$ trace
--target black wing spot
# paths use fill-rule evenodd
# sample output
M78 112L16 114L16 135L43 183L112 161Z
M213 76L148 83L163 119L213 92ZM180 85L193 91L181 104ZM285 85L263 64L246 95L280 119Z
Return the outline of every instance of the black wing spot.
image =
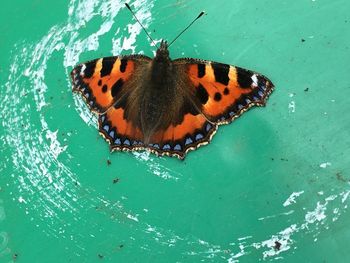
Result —
M120 70L122 73L125 72L127 65L127 59L123 58L122 60L121 58Z
M98 85L101 86L102 85L102 81L101 78L98 82Z
M237 80L238 84L242 87L240 88L250 88L251 86L253 81L251 77L252 77L252 73L250 71L237 67L236 66Z
M230 93L228 88L226 87L223 92L224 95L228 95Z
M114 83L111 89L111 93L112 97L116 97L124 83L122 79L121 78L115 83Z
M198 78L201 78L205 75L206 71L206 65L204 64L200 64L196 65L198 66Z
M218 92L216 92L214 96L214 100L216 101L220 101L222 97L220 93Z
M84 78L91 78L93 76L95 69L96 65L96 61L92 61L84 65L86 66L84 70Z
M214 71L215 80L220 83L226 85L228 85L229 81L229 72L230 66L225 64L217 63L212 63L211 65Z
M110 75L111 72L113 68L113 66L116 60L116 57L111 57L107 58L104 58L102 61L102 67L100 71L100 76L103 77L109 75Z
M107 85L103 85L102 90L103 93L106 93L108 88Z
M209 96L209 95L205 88L204 88L200 83L196 89L196 95L198 99L199 99L202 104L206 104L207 100L208 102Z

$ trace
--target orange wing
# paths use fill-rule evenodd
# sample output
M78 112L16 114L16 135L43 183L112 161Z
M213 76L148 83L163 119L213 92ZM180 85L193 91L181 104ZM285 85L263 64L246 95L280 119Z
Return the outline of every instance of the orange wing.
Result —
M73 91L80 93L83 97L91 110L97 113L103 113L113 105L118 100L118 94L123 87L124 83L130 79L137 68L151 61L149 57L138 55L131 56L119 56L107 57L94 60L78 65L72 70L71 75L73 86Z
M270 80L261 74L241 68L225 64L201 60L191 59L176 59L173 64L178 68L178 71L185 70L192 84L190 87L184 87L193 90L202 105L202 113L214 123L221 124L228 123L238 117L253 106L264 106L268 97L272 91L274 86Z

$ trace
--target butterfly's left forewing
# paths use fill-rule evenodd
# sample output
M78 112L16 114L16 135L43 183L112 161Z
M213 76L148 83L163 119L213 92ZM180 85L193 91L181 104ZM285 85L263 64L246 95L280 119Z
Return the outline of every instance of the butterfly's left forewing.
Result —
M138 55L132 56L116 56L97 59L78 65L72 70L71 75L73 86L73 91L80 93L82 95L90 109L95 112L100 114L106 112L107 109L114 105L118 98L118 94L120 94L120 90L124 88L126 82L130 81L138 67L142 67L143 66L151 61L149 57Z

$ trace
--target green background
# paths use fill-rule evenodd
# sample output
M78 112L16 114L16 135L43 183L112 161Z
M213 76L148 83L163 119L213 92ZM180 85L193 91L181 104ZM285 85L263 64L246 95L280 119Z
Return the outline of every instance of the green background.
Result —
M194 57L236 65L260 72L269 77L276 87L265 108L255 108L231 124L220 127L211 144L189 153L185 161L166 157L160 158L144 153L109 153L108 145L98 134L95 117L87 110L80 97L72 94L69 73L75 64L94 58L116 54L143 53L151 57L155 49L120 1L82 1L3 1L0 11L0 116L0 262L250 262L280 260L286 262L347 262L350 255L349 203L350 105L350 49L350 2L346 0L248 1L243 0L205 1L170 1L136 0L129 3L156 40L171 39L180 31L203 9L208 13L171 47L171 57Z

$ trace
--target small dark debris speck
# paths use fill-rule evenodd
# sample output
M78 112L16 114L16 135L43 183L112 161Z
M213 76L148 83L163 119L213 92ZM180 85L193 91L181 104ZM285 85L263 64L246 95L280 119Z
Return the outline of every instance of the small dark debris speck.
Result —
M305 88L304 91L304 92L308 92L309 90L309 88Z
M113 178L113 184L114 184L118 183L120 179L119 178L115 178L114 180Z
M108 166L111 165L111 162L108 158L107 163Z
M123 248L124 246L125 245L121 244L120 243L119 248Z
M302 38L301 41L301 42L305 42L306 40Z
M274 249L279 250L280 250L282 244L278 241L275 241Z
M337 180L344 182L348 182L347 181L343 176L341 172L337 172L336 174Z
M98 254L98 258L101 259L105 258L104 257L102 254Z
M18 258L18 254L16 252L15 255L14 253L12 257L14 261Z

